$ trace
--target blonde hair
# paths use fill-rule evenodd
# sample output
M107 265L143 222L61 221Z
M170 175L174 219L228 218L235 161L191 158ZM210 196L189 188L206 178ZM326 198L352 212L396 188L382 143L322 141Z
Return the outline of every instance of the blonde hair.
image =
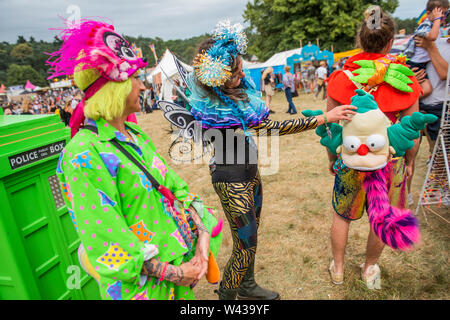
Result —
M269 73L273 73L274 71L272 67L268 67L268 68L264 70L262 77L264 79Z
M284 68L285 72L290 72L291 71L291 67L288 65L287 64Z
M21 107L23 112L29 112L29 111L31 107L31 101L27 99L26 99L22 101L22 103Z
M125 108L126 100L132 89L131 79L127 79L126 81L120 82L108 81L101 89L85 102L84 113L85 117L97 120L100 118L110 121L122 115ZM94 69L88 69L80 71L74 73L74 79L78 88L84 91L87 88L101 76L98 71Z

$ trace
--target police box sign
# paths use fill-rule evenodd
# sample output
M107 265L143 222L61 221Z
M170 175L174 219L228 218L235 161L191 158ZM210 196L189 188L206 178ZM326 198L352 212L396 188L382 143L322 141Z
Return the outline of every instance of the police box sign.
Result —
M10 166L13 170L21 167L27 165L52 156L60 153L64 149L66 142L63 140L34 149L9 157Z

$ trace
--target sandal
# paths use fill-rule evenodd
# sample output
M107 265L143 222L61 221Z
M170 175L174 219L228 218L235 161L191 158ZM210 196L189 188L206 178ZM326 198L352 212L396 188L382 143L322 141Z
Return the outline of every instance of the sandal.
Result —
M381 289L381 272L379 267L377 264L369 266L366 271L366 274L363 273L363 269L365 264L364 263L360 265L361 269L361 278L365 283L368 289L372 290L375 289Z
M334 272L334 260L332 260L330 264L329 269L328 269L330 274L331 280L333 284L338 285L343 284L344 280L344 275L342 274L338 274Z

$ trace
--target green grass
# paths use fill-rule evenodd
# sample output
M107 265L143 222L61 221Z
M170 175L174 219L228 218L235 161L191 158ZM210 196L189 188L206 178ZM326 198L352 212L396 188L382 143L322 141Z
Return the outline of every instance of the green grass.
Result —
M428 225L421 212L418 217L422 236L421 243L411 252L397 252L387 247L383 251L379 263L382 273L382 290L369 291L360 280L360 264L364 262L366 244L369 228L367 216L351 224L345 260L345 283L339 286L331 284L328 268L331 259L330 230L332 219L331 196L334 179L328 172L326 153L313 130L295 135L279 137L279 170L276 175L262 176L264 192L262 218L258 234L258 248L256 258L256 279L260 285L278 291L283 299L344 299L348 300L373 299L401 300L410 299L449 299L449 243L450 225L432 213L427 213ZM219 201L212 187L207 162L200 164L174 164L166 153L171 142L166 131L170 126L158 110L151 114L138 116L139 124L150 136L161 154L165 157L169 164L190 186L192 191L202 196L207 205L215 206L219 212L219 217L224 219L224 239L217 261L222 271L229 258L232 244L230 232ZM426 160L428 156L428 146L425 138L417 158L417 166L412 188L413 198L417 201L426 173ZM275 120L294 119L286 113L288 106L283 93L276 93L272 106L276 113L270 116ZM314 101L311 95L301 94L293 100L299 112L304 109L325 109L325 101ZM213 290L217 288L203 280L195 288L197 299L218 299ZM449 221L450 216L448 208L432 208Z

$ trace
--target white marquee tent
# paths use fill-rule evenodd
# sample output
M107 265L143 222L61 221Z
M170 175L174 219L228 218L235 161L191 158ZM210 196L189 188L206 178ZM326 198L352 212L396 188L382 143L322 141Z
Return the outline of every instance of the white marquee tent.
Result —
M169 49L166 49L162 59L155 69L147 76L147 81L154 84L154 79L160 77L161 81L161 95L159 98L166 101L172 101L173 86L167 77L170 77L171 80L181 80L181 79L174 61L173 56ZM192 72L194 70L191 66L181 62L184 67L188 72Z
M297 48L281 52L275 54L270 58L266 61L262 63L254 63L246 61L243 62L243 69L247 71L249 74L256 86L257 90L261 90L262 85L261 76L263 70L269 67L273 67L275 73L284 74L284 66L286 66L288 58L296 54L301 54L302 50L301 48Z
M244 59L243 60L243 69L252 69L261 68L263 64L264 63L258 62L254 62L248 61Z
M279 66L285 66L286 64L287 58L288 58L295 54L301 54L302 49L301 48L297 48L295 49L289 50L277 53L273 55L273 56L263 63L252 63L250 62L244 63L243 68L246 69L252 69L263 68Z

